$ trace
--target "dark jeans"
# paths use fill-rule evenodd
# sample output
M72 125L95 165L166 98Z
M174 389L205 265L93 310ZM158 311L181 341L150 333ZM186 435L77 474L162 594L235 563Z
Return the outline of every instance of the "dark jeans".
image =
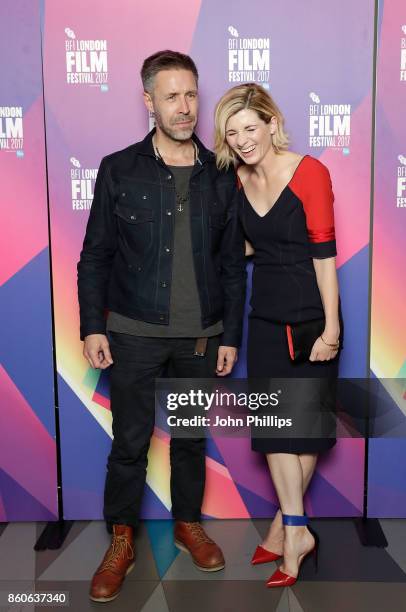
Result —
M154 427L155 415L154 378L164 377L169 366L171 376L182 378L210 378L215 376L219 336L209 338L205 357L194 356L195 338L158 338L140 337L113 332L108 333L114 363L111 370L110 389L113 436L112 446L107 465L107 473L104 497L104 516L109 532L113 523L137 526L146 477L147 455ZM172 514L175 519L185 521L199 521L205 482L205 438L193 439L172 438L170 446Z

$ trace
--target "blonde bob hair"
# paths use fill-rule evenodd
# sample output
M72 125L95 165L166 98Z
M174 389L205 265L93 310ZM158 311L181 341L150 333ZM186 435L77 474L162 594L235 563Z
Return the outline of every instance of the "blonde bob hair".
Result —
M255 83L247 83L236 86L227 91L218 102L215 111L215 141L214 150L216 157L216 164L219 169L228 169L231 164L237 165L241 162L238 157L228 144L226 138L226 126L229 119L243 109L248 109L256 112L260 119L269 124L273 116L278 121L275 133L271 135L273 149L277 153L288 148L289 140L284 128L284 117L273 99L262 86Z

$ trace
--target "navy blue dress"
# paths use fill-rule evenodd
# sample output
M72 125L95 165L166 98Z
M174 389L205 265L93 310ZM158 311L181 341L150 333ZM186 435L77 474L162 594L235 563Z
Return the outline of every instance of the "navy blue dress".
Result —
M325 405L332 409L335 403L334 386L338 373L338 356L329 362L293 362L290 358L285 325L323 317L324 312L312 259L336 256L333 204L334 199L329 172L323 164L313 157L306 155L301 160L291 180L286 186L271 209L263 216L258 215L247 198L240 183L239 202L240 217L247 238L254 248L252 290L250 304L252 308L249 318L247 365L249 378L274 379L307 379L306 393L297 395L291 413L304 416L307 411L314 411L315 400L320 403L320 412ZM261 426L261 437L256 437L255 428L252 433L252 449L261 452L316 453L330 448L337 442L330 426L317 437L275 437L275 431L269 430L269 437L265 437Z

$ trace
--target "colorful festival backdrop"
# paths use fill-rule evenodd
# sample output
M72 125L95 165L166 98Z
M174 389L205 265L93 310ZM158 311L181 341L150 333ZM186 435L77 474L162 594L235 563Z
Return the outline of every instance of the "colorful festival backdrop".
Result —
M52 335L46 169L39 4L28 0L3 0L0 6L0 171L1 197L1 258L0 268L1 282L0 305L1 332L0 351L0 522L23 520L49 521L58 518L54 393L54 377L52 359Z
M293 1L286 7L275 1L253 0L249 6L203 0L139 3L123 0L113 3L75 0L62 3L3 0L0 9L0 63L2 70L0 97L0 165L2 192L1 314L3 318L0 381L0 520L52 520L57 518L57 496L46 160L48 166L58 401L60 419L64 515L68 519L101 518L106 458L111 444L111 416L108 396L108 374L91 370L81 355L76 284L76 269L101 157L143 138L151 123L143 105L139 72L143 58L159 49L172 48L191 54L199 67L201 104L198 134L211 147L213 106L226 89L240 82L255 81L269 89L284 113L294 150L315 156L329 167L334 189L340 287L345 325L345 343L341 363L341 377L364 378L371 374L378 390L371 406L376 412L369 448L369 516L405 516L406 503L405 439L406 425L406 329L402 320L405 286L402 276L406 199L406 129L403 117L406 99L406 13L403 0L380 1L378 8L377 100L374 157L373 261L371 280L369 268L374 2ZM207 486L203 511L209 517L267 516L275 511L276 499L263 458L251 452L248 439L216 438L208 441ZM362 513L364 474L364 440L344 438L321 460L306 499L307 511L315 516L354 516ZM168 433L160 423L152 439L143 517L159 518L170 517ZM245 377L245 337L234 377ZM44 72L47 158L45 148L42 68ZM371 281L371 345L368 336L369 286ZM43 67L41 61L41 30L43 49Z
M317 157L330 168L334 188L339 274L346 331L341 370L342 377L367 377L368 329L369 249L374 4L368 0L327 2L292 0L288 5L276 1L252 0L249 4L200 0L151 0L145 3L121 0L114 3L72 0L61 3L45 1L43 20L44 75L57 366L61 440L64 512L67 519L101 518L106 459L111 443L111 416L108 397L108 374L91 370L81 354L76 283L76 268L92 198L97 169L103 156L143 138L149 128L149 117L143 105L139 72L144 58L159 49L170 48L191 54L200 69L201 108L198 134L211 147L214 104L226 89L240 82L255 81L269 89L284 113L293 149ZM216 439L208 441L207 486L203 510L207 517L227 517L268 516L275 511L276 499L263 457L251 452L249 440ZM364 470L364 440L342 438L330 453L321 459L306 500L308 513L318 516L354 516L362 513ZM157 426L151 445L143 517L170 517L168 432ZM245 377L245 346L235 376Z
M377 82L375 157L375 179L373 225L372 310L371 333L371 374L379 380L378 421L385 414L390 428L379 432L382 436L371 439L369 450L368 515L374 517L405 517L406 503L406 329L404 317L404 307L406 300L406 284L404 276L404 267L406 224L406 124L405 120L406 98L406 6L404 0L388 0L380 2L379 18L380 22L377 61Z

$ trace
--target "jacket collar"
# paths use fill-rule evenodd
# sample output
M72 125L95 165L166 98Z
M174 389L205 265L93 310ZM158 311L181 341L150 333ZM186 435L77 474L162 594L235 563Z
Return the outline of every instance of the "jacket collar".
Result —
M155 159L155 154L152 142L152 138L156 131L154 127L146 136L142 141L136 143L137 152L140 154L154 157ZM200 162L202 164L214 158L214 153L209 150L205 146L196 135L197 134L193 133L192 138L196 144L198 148L198 159Z

